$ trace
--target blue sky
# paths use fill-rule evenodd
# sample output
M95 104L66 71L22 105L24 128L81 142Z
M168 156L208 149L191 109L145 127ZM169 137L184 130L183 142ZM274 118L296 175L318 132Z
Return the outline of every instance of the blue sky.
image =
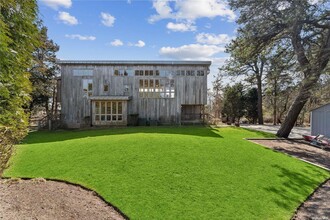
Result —
M38 0L40 16L48 28L48 35L61 47L57 55L59 59L100 60L208 60L212 61L211 73L208 78L210 87L218 68L228 56L224 52L224 46L234 37L237 26L235 23L236 15L223 0L179 0L173 1L162 0Z

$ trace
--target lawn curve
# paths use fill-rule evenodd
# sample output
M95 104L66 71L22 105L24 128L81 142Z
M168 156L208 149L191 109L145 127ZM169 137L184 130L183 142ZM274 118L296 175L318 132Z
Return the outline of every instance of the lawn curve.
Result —
M330 176L328 172L319 168L283 154L275 152L245 140L248 137L273 137L269 134L231 127L227 128L214 128L193 126L189 127L134 127L79 131L33 132L17 147L15 155L10 162L11 166L5 171L4 176L9 177L23 177L32 178L39 177L62 180L82 185L98 192L104 199L117 207L124 213L132 219L279 219L289 219L295 210L318 185Z

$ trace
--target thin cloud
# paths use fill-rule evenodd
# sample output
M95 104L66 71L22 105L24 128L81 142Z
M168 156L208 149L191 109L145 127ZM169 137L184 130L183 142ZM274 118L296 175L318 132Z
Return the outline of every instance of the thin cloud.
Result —
M73 34L69 35L70 34L66 34L65 37L71 39L75 39L85 41L92 41L96 40L96 37L94 36L89 36L77 34Z
M179 23L177 23L169 22L166 27L170 30L176 32L183 32L192 31L196 31L197 27L191 22L183 23L185 22Z
M233 38L226 34L220 34L218 35L210 33L199 33L196 37L196 41L199 43L206 44L217 45L221 45L228 44Z
M110 45L113 46L117 47L122 46L124 45L122 41L119 39L115 39L114 41L110 42Z
M236 17L235 13L231 10L225 1L211 0L183 0L179 1L163 0L153 0L153 7L156 11L156 14L152 15L148 19L151 24L159 20L166 19L184 20L189 21L194 21L200 18L208 18L221 17L226 18L229 22L235 21Z
M70 25L76 25L78 24L78 20L73 16L71 15L67 12L60 11L58 14L58 19L65 24Z
M209 58L216 54L224 51L225 49L226 48L214 45L191 44L190 44L189 45L185 45L178 47L162 47L159 51L160 55L166 57L176 59L184 60L195 59L199 59L204 60Z
M138 42L134 44L135 43L128 43L128 46L133 46L142 48L143 47L146 45L144 41L140 40Z
M108 27L112 27L114 24L116 18L110 14L109 13L101 12L101 20L102 24Z
M56 10L61 7L68 8L70 8L72 5L72 1L70 0L40 0L40 2L47 6L52 8Z

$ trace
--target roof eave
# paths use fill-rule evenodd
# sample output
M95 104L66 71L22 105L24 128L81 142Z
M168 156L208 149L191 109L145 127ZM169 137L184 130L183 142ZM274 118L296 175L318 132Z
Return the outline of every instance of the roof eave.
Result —
M66 64L70 65L70 64L74 65L85 64L104 65L108 64L113 65L144 65L142 64L149 65L204 65L209 66L213 63L210 61L167 61L161 60L157 61L137 60L57 60L56 62L59 64Z

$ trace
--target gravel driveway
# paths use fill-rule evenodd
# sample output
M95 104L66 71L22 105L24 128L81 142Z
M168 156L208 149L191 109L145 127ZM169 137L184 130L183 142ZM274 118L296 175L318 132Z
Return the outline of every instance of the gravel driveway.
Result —
M279 130L280 126L278 125L257 125L241 124L240 127L257 130L275 134ZM302 135L309 135L311 134L310 127L294 127L291 132L289 136L289 138L302 138Z

